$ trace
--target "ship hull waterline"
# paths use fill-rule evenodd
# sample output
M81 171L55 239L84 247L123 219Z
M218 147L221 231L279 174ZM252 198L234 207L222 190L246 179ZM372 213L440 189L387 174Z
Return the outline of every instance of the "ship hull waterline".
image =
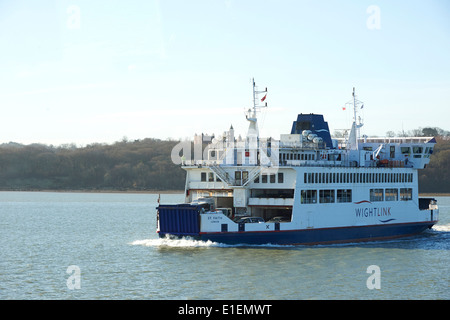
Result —
M200 232L197 234L176 234L159 232L159 238L171 237L178 238L188 237L195 240L208 241L225 244L234 245L262 245L266 244L281 245L307 245L332 244L377 241L408 237L419 234L433 226L438 221L405 223L382 225L343 227L294 230L276 231L264 231L224 232L210 233Z

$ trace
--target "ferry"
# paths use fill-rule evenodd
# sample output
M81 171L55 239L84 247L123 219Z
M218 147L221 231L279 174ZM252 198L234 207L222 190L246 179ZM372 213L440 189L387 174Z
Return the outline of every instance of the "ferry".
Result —
M418 171L429 163L436 141L434 137L400 137L370 138L359 133L364 123L358 115L364 104L357 99L354 87L349 107L353 109L353 124L341 138L335 139L331 137L328 125L322 114L299 114L292 124L290 133L281 134L279 139L259 137L257 113L266 107L267 88L260 91L253 80L253 107L247 111L246 116L249 126L246 138L236 137L232 126L219 137L195 135L191 151L191 143L182 143L172 151L172 160L186 169L185 202L178 204L157 204L157 232L160 237L184 237L227 244L259 245L263 244L296 245L326 244L380 240L411 236L422 232L438 222L439 210L435 198L418 198Z

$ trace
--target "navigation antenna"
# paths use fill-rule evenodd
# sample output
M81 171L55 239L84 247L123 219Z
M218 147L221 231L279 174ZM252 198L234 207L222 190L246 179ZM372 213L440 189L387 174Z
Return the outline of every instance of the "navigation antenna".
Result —
M360 133L359 129L363 126L363 122L359 116L358 118L358 110L362 109L364 107L364 103L356 98L355 87L353 87L353 94L352 92L353 99L345 104L348 105L353 105L353 113L354 111L352 128L351 130L348 143L350 145L350 149L358 149L358 141L360 137Z
M254 77L253 79L252 77L253 89L253 110L249 109L246 116L247 120L256 122L257 121L257 117L256 113L262 108L268 107L267 106L267 102L265 102L267 95L268 90L266 86L265 90L259 91L255 83ZM266 94L260 99L259 98L259 94L261 94L264 93ZM259 104L261 103L265 103L263 105Z

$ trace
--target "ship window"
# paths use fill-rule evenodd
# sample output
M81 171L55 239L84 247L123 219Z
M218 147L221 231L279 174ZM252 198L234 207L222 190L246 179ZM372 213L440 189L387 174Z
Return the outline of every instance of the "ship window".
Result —
M397 201L398 199L398 189L394 188L392 189L386 189L385 192L385 200L388 201Z
M284 174L282 173L278 173L278 183L284 183Z
M248 171L243 171L242 174L242 178L244 183L247 182L248 178Z
M201 180L202 182L206 182L206 172L201 172Z
M352 190L350 189L338 189L337 192L337 201L338 203L342 203L351 202L352 200Z
M275 183L276 182L276 178L275 174L270 174L270 183Z
M401 188L400 191L400 200L404 200L404 201L408 200L412 200L412 188Z
M208 181L210 182L214 182L214 173L210 172L208 174Z
M395 158L395 146L390 146L390 158Z
M322 203L334 203L335 201L335 190L319 190L319 202Z
M262 183L267 183L267 176L268 175L264 174L260 176L262 177Z
M383 201L383 189L370 189L370 201L374 201L372 202L379 201Z
M316 203L317 201L317 191L315 190L302 190L301 193L301 203L303 204L307 204Z
M401 153L404 154L410 154L410 147L401 147Z
M420 147L417 146L413 147L413 153L417 154L421 154L423 151L423 147Z
M254 179L254 183L259 183L260 181L259 175Z

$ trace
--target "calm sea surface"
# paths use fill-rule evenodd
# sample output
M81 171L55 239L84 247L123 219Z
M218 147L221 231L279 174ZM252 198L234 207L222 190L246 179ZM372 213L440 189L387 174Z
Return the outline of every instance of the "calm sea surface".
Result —
M155 232L157 195L144 194L22 192L0 192L0 299L450 299L450 197L437 197L440 208L440 223L422 235L401 240L356 244L305 247L301 246L230 246L186 240L174 240L158 239ZM380 267L380 289L368 289L366 283L371 274L366 271L371 264ZM161 194L161 203L175 203L183 201L183 195Z

